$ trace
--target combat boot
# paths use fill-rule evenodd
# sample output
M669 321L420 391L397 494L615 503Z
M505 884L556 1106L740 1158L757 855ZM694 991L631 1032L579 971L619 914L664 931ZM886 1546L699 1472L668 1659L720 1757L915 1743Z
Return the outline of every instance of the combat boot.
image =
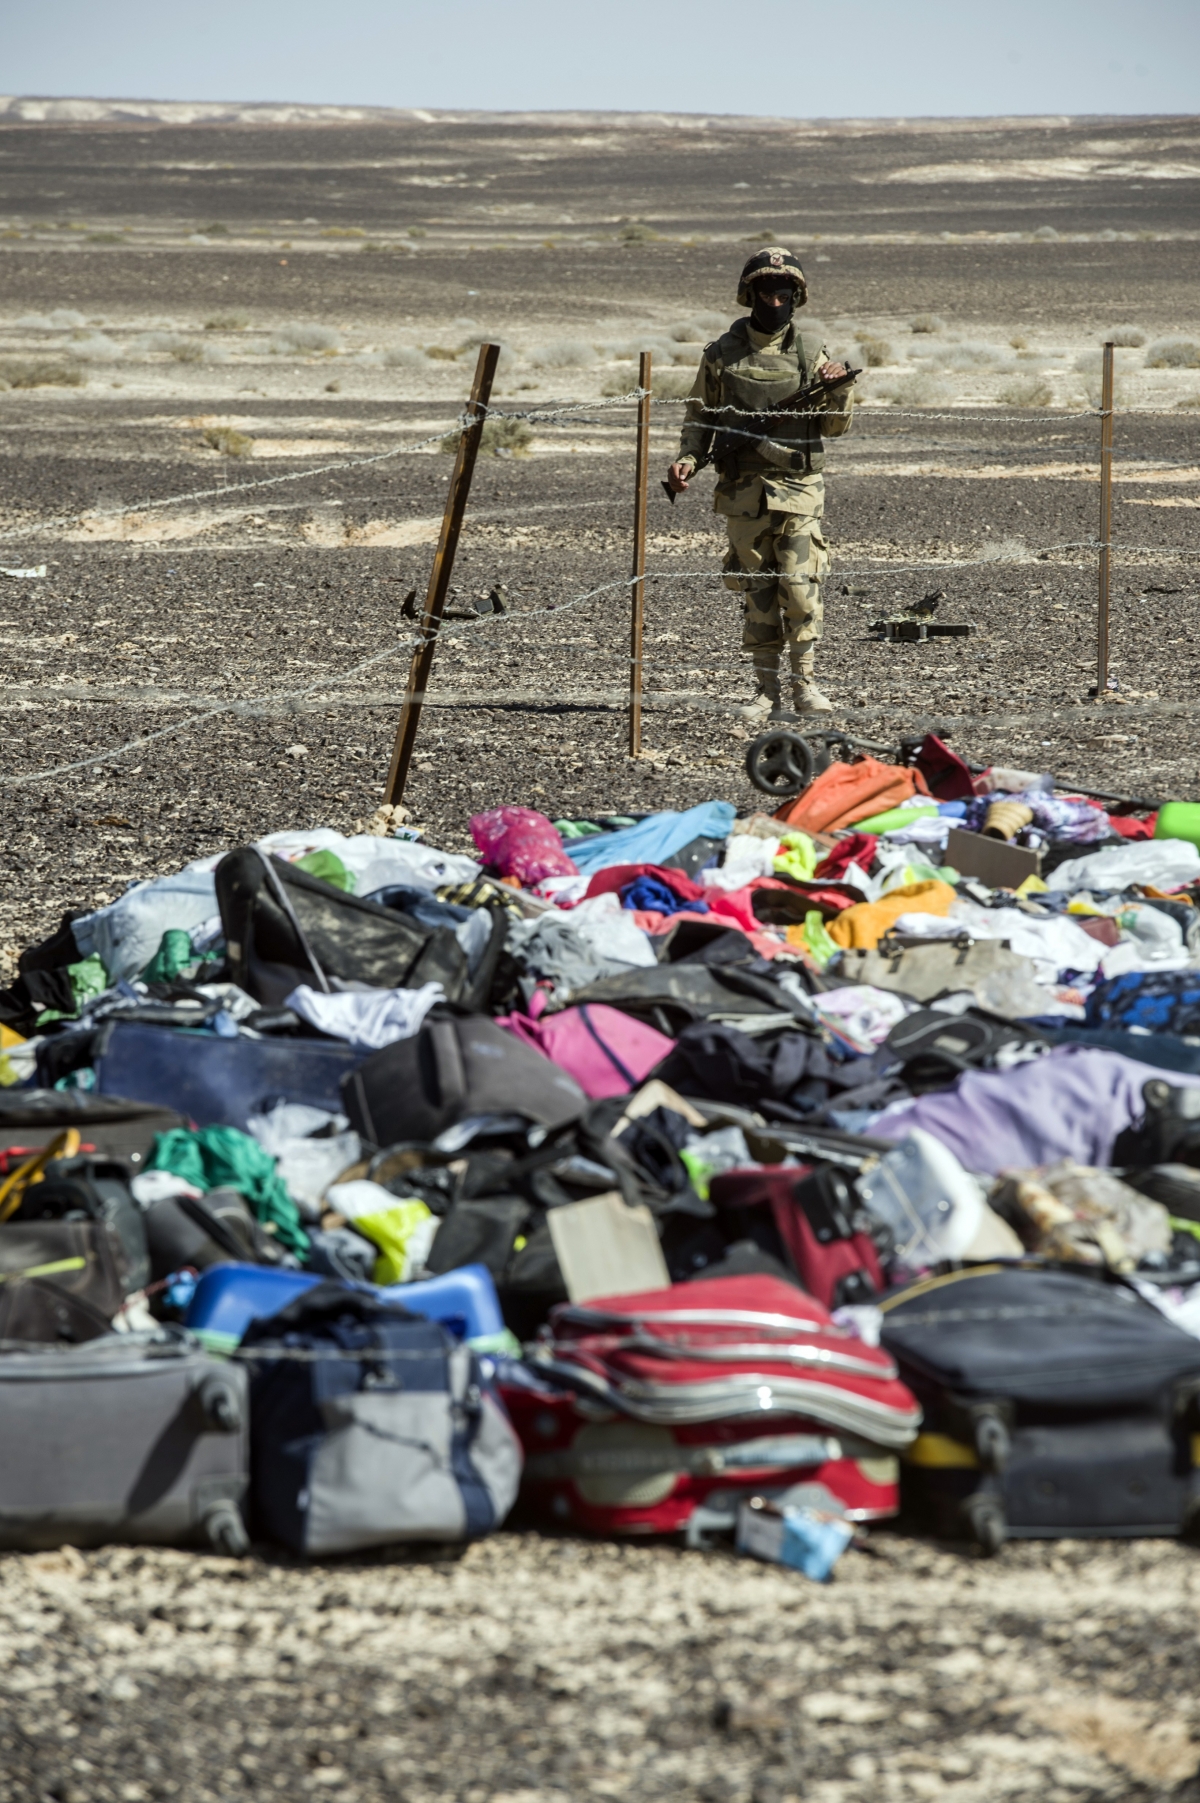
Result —
M796 661L793 671L793 691L794 709L797 714L810 713L829 713L834 711L833 704L816 685L814 678L815 653L809 649Z
M742 709L742 718L752 729L763 730L769 721L779 716L783 708L778 656L760 653L754 657L754 670L757 693L754 699Z

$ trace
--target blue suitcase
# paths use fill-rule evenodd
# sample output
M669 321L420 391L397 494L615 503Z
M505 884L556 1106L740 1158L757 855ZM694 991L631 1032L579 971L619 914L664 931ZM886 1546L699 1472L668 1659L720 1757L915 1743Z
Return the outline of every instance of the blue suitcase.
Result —
M210 1352L228 1354L238 1345L252 1320L272 1317L302 1293L329 1279L313 1273L231 1262L211 1267L200 1276L183 1321ZM416 1315L435 1320L479 1351L513 1350L511 1336L507 1334L492 1278L486 1267L475 1263L428 1280L384 1287L352 1285L385 1302L394 1302Z
M226 1038L216 1034L141 1022L116 1020L103 1030L95 1053L96 1087L99 1093L167 1107L191 1118L199 1126L222 1124L245 1130L250 1116L275 1099L311 1105L335 1113L341 1113L340 1080L359 1065L362 1056L340 1041L292 1037Z

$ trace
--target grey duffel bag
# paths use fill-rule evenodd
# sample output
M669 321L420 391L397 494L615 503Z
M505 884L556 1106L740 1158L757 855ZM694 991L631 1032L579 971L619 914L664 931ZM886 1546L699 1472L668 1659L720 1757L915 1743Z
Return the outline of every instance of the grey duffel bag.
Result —
M249 1548L240 1508L248 1480L248 1397L245 1371L214 1359L183 1329L166 1327L146 1332L104 1335L73 1346L4 1343L0 1362L0 1547L28 1549L127 1543L205 1546L234 1555Z
M501 1524L516 1498L523 1463L520 1444L480 1357L438 1322L416 1317L396 1304L331 1281L306 1292L273 1317L252 1322L236 1355L251 1368L252 1474L255 1521L260 1533L304 1554L319 1555L411 1541L454 1542L478 1537Z

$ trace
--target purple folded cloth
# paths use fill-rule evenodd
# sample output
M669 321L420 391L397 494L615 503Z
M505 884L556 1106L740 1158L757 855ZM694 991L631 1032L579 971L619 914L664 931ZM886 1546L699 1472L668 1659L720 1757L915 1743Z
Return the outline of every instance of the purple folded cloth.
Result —
M870 1134L898 1141L914 1127L924 1128L949 1148L967 1170L984 1175L1048 1164L1065 1157L1087 1166L1109 1166L1116 1136L1144 1115L1143 1087L1148 1080L1164 1073L1120 1054L1093 1047L1064 1046L1006 1071L967 1071L950 1088L892 1105L870 1125ZM1200 1084L1199 1076L1173 1072L1166 1075L1173 1086Z

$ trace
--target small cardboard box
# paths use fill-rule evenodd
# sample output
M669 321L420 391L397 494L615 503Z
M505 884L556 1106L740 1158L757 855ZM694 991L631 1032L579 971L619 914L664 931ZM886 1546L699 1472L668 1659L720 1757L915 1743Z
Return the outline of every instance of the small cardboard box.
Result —
M992 888L1016 889L1029 875L1040 875L1041 852L1012 845L1005 841L953 827L948 836L944 862L964 876L975 878Z

